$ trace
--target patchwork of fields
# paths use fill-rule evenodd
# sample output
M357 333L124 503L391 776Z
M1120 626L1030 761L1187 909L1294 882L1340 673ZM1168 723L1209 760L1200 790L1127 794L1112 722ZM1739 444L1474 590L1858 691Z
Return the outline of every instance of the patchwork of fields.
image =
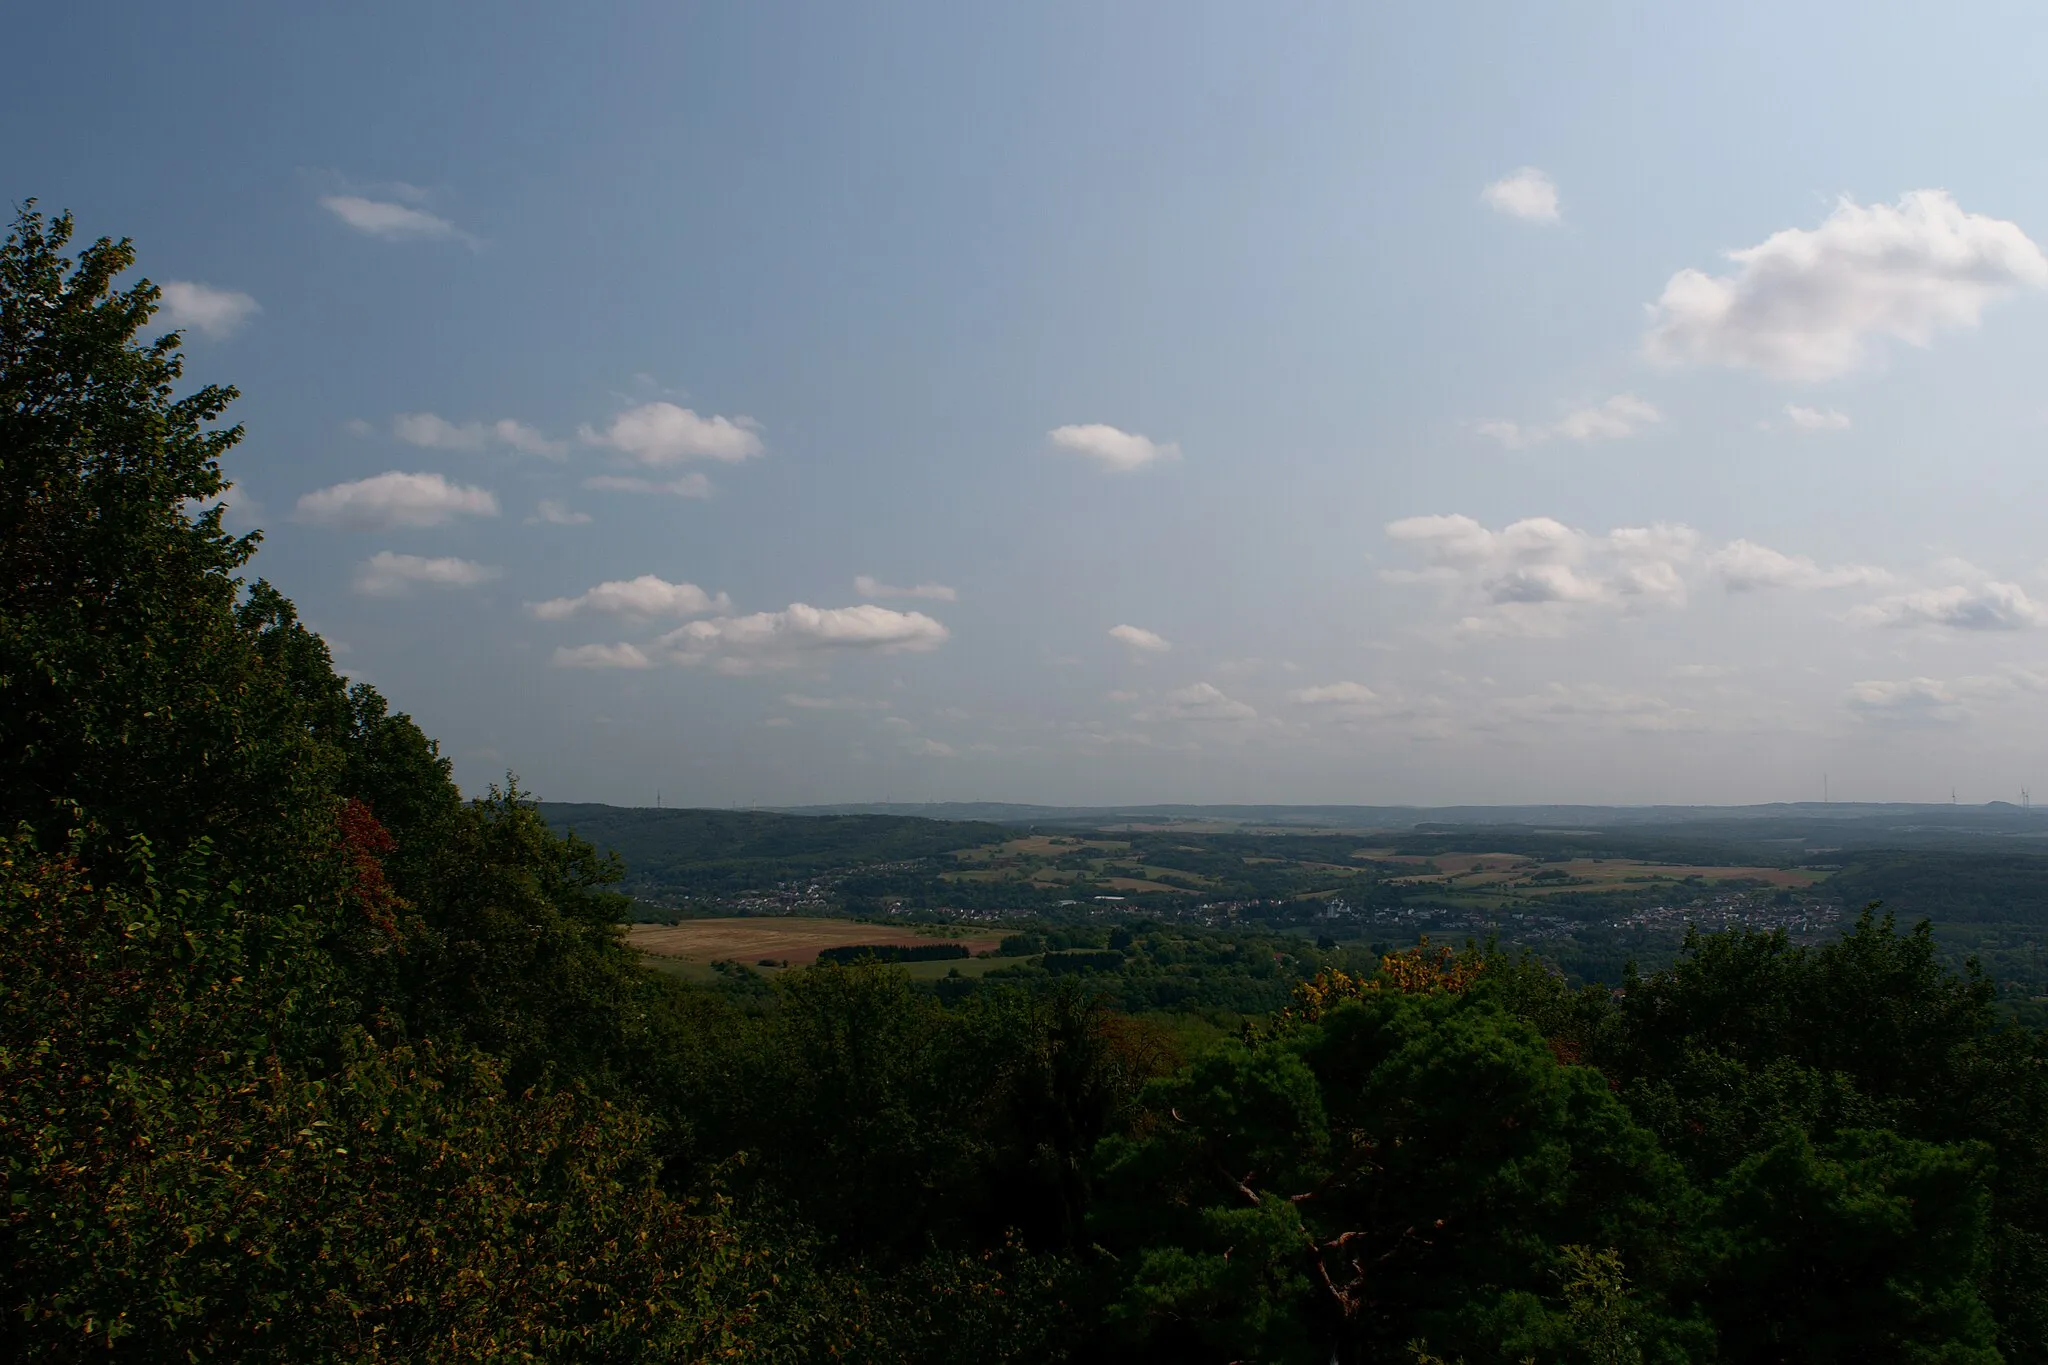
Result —
M1388 874L1391 885L1513 896L1542 896L1571 891L1646 891L1660 888L1709 887L1724 884L1785 890L1806 890L1822 883L1828 874L1811 868L1751 865L1697 864L1591 857L1541 861L1508 852L1460 852L1431 855L1400 854L1391 849L1360 849L1355 856L1372 861Z

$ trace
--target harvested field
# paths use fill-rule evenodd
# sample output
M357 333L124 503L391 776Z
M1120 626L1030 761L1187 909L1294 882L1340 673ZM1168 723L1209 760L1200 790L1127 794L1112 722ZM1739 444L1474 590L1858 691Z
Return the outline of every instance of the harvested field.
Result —
M1754 866L1681 865L1619 860L1598 860L1586 859L1551 865L1575 877L1620 881L1679 880L1696 876L1707 882L1727 880L1752 880L1787 888L1806 888L1825 880L1825 874L1807 869Z
M752 965L763 958L802 966L815 962L819 952L825 948L867 945L916 946L956 942L972 953L995 950L1003 937L984 928L962 928L960 932L921 932L848 920L813 918L730 917L684 921L674 925L637 924L628 929L627 942L647 953L697 962L734 961Z

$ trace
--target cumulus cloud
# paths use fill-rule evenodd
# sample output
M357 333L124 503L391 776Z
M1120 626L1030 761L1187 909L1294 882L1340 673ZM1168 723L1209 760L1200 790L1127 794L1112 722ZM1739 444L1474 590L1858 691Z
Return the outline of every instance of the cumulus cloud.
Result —
M297 519L314 524L359 530L434 527L460 516L495 516L500 511L495 496L485 489L451 483L439 474L389 471L366 479L339 484L302 495L295 506Z
M1494 553L1497 538L1474 518L1461 514L1410 516L1390 523L1384 529L1393 540L1416 544L1426 549L1433 563L1431 568L1461 570L1483 562ZM1532 525L1569 532L1561 524L1547 518L1536 518L1513 524L1516 531Z
M1058 449L1087 458L1107 472L1127 473L1179 458L1181 453L1177 444L1155 442L1144 436L1104 424L1077 424L1057 427L1048 433L1049 441Z
M1944 190L1917 190L1903 196L1897 205L1860 205L1845 197L1820 228L1782 230L1755 246L1727 253L1735 269L1722 277L1689 268L1672 275L1652 312L1643 348L1653 361L1667 365L1714 365L1753 370L1781 380L1820 382L1875 363L1886 339L1924 347L1942 332L1976 326L1986 305L2019 289L2048 286L2048 257L2012 222L1964 212Z
M1396 706L1395 700L1363 684L1353 681L1341 681L1294 690L1287 695L1291 702L1345 718L1360 718L1384 715Z
M512 419L502 419L488 423L477 421L454 423L430 412L397 414L393 420L393 435L402 442L424 448L466 451L478 451L495 444L526 454L559 457L567 452L567 444L550 439L537 429Z
M1866 680L1852 684L1845 699L1849 709L1869 719L1893 722L1952 723L1966 719L1968 712L1962 698L1941 681L1924 676L1898 680Z
M1585 443L1631 437L1664 419L1656 407L1632 394L1617 394L1598 404L1578 409L1551 423L1532 425L1503 420L1490 420L1474 423L1474 429L1509 449L1523 449L1559 440Z
M631 492L701 499L711 497L712 487L707 477L700 472L693 472L671 480L655 480L631 476L599 475L584 479L581 487L594 491Z
M1818 409L1789 403L1785 409L1787 423L1791 429L1802 432L1827 432L1849 430L1852 424L1848 415L1833 409Z
M563 620L585 612L645 616L680 616L730 610L731 600L722 592L714 596L693 583L671 583L649 573L630 580L606 581L579 595L526 604L533 616L545 620Z
M870 604L823 609L795 602L783 610L692 622L661 637L659 644L677 662L691 665L708 663L722 672L741 673L790 666L821 652L929 653L950 637L943 624L920 612L903 612Z
M1560 563L1518 565L1485 582L1483 589L1489 601L1498 604L1523 604L1581 602L1601 602L1609 596L1609 587L1604 581L1583 574L1572 565Z
M1919 676L1905 679L1860 681L1851 685L1844 699L1847 708L1868 720L1900 723L1957 722L1969 719L1983 704L1996 704L2017 697L2048 692L2048 670L2023 664L2006 664L1994 673L1943 680Z
M1891 579L1886 571L1871 566L1851 565L1823 568L1807 557L1791 555L1739 538L1706 557L1706 565L1732 593L1778 588L1799 591L1883 584Z
M952 602L958 599L958 592L951 587L931 582L905 587L890 585L868 575L858 575L854 581L856 593L867 598L905 598Z
M656 401L623 411L601 432L585 425L579 435L588 444L614 449L644 467L660 468L701 458L734 463L761 455L764 447L751 418L705 417L670 402Z
M1486 186L1481 193L1482 201L1497 212L1526 221L1556 224L1561 218L1557 186L1548 175L1538 168L1526 166Z
M1699 538L1690 528L1665 524L1620 528L1600 537L1547 517L1524 518L1495 533L1466 515L1413 516L1387 524L1388 537L1423 551L1425 567L1383 571L1388 582L1436 582L1479 610L1459 623L1462 631L1477 634L1547 634L1559 632L1580 610L1592 608L1628 611L1684 605L1687 585L1678 567L1692 557Z
M1259 719L1259 713L1250 705L1230 697L1208 682L1198 682L1164 693L1158 706L1140 715L1139 719L1204 722L1245 722Z
M1171 643L1153 631L1127 624L1120 624L1111 628L1107 633L1112 638L1141 653L1161 653L1171 649Z
M2007 582L1989 581L1951 585L1889 596L1855 609L1849 619L1860 624L1888 627L1932 626L1974 631L2009 631L2042 624L2048 617L2048 610L2033 602L2021 586Z
M559 647L553 652L552 661L555 665L564 667L641 669L651 667L651 661L641 649L629 643L610 644L593 644L571 647Z
M557 500L543 499L537 503L535 516L529 519L529 524L542 523L557 525L575 525L588 524L592 519L590 514L571 509L565 504Z
M432 558L383 551L374 555L358 567L354 585L356 592L371 596L406 596L416 587L447 588L472 587L499 577L499 569L452 557Z
M799 710L830 711L855 711L886 710L890 708L890 702L846 697L819 697L794 693L785 693L782 699L786 705Z
M353 230L385 240L456 240L474 246L475 239L449 221L424 210L393 202L372 199L352 194L322 196L320 204Z
M169 330L196 331L210 339L224 339L262 310L256 300L246 293L214 288L205 284L183 281L168 281L160 286L160 300L156 321Z

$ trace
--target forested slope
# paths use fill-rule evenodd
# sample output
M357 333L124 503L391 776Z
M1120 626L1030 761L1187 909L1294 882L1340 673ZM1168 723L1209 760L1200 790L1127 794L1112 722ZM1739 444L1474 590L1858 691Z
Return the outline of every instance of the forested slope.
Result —
M578 803L541 802L536 809L551 826L618 854L627 867L630 886L677 898L727 896L852 866L922 859L1011 838L1014 832L991 824L877 815L799 816L753 811L647 809Z

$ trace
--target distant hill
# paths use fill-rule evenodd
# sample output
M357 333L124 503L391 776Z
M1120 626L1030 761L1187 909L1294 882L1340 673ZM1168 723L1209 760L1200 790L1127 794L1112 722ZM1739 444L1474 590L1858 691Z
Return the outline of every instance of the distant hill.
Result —
M882 815L1069 829L1101 829L1144 824L1179 824L1223 829L1423 831L1459 831L1479 827L1518 826L1533 830L1651 831L1674 838L1712 842L1782 841L1865 848L1934 846L1989 837L2039 839L2048 847L2048 810L2031 810L2000 801L1963 807L1949 803L1773 803L1738 806L1607 806L1564 804L1483 806L1243 805L1166 804L1082 807L1003 803L871 803L780 808L782 813L804 816Z
M626 864L628 892L665 899L733 894L852 867L919 859L1008 839L1015 831L996 824L895 815L854 814L809 816L753 811L639 808L595 804L542 802L539 811L553 829L573 832L601 848L615 850Z

